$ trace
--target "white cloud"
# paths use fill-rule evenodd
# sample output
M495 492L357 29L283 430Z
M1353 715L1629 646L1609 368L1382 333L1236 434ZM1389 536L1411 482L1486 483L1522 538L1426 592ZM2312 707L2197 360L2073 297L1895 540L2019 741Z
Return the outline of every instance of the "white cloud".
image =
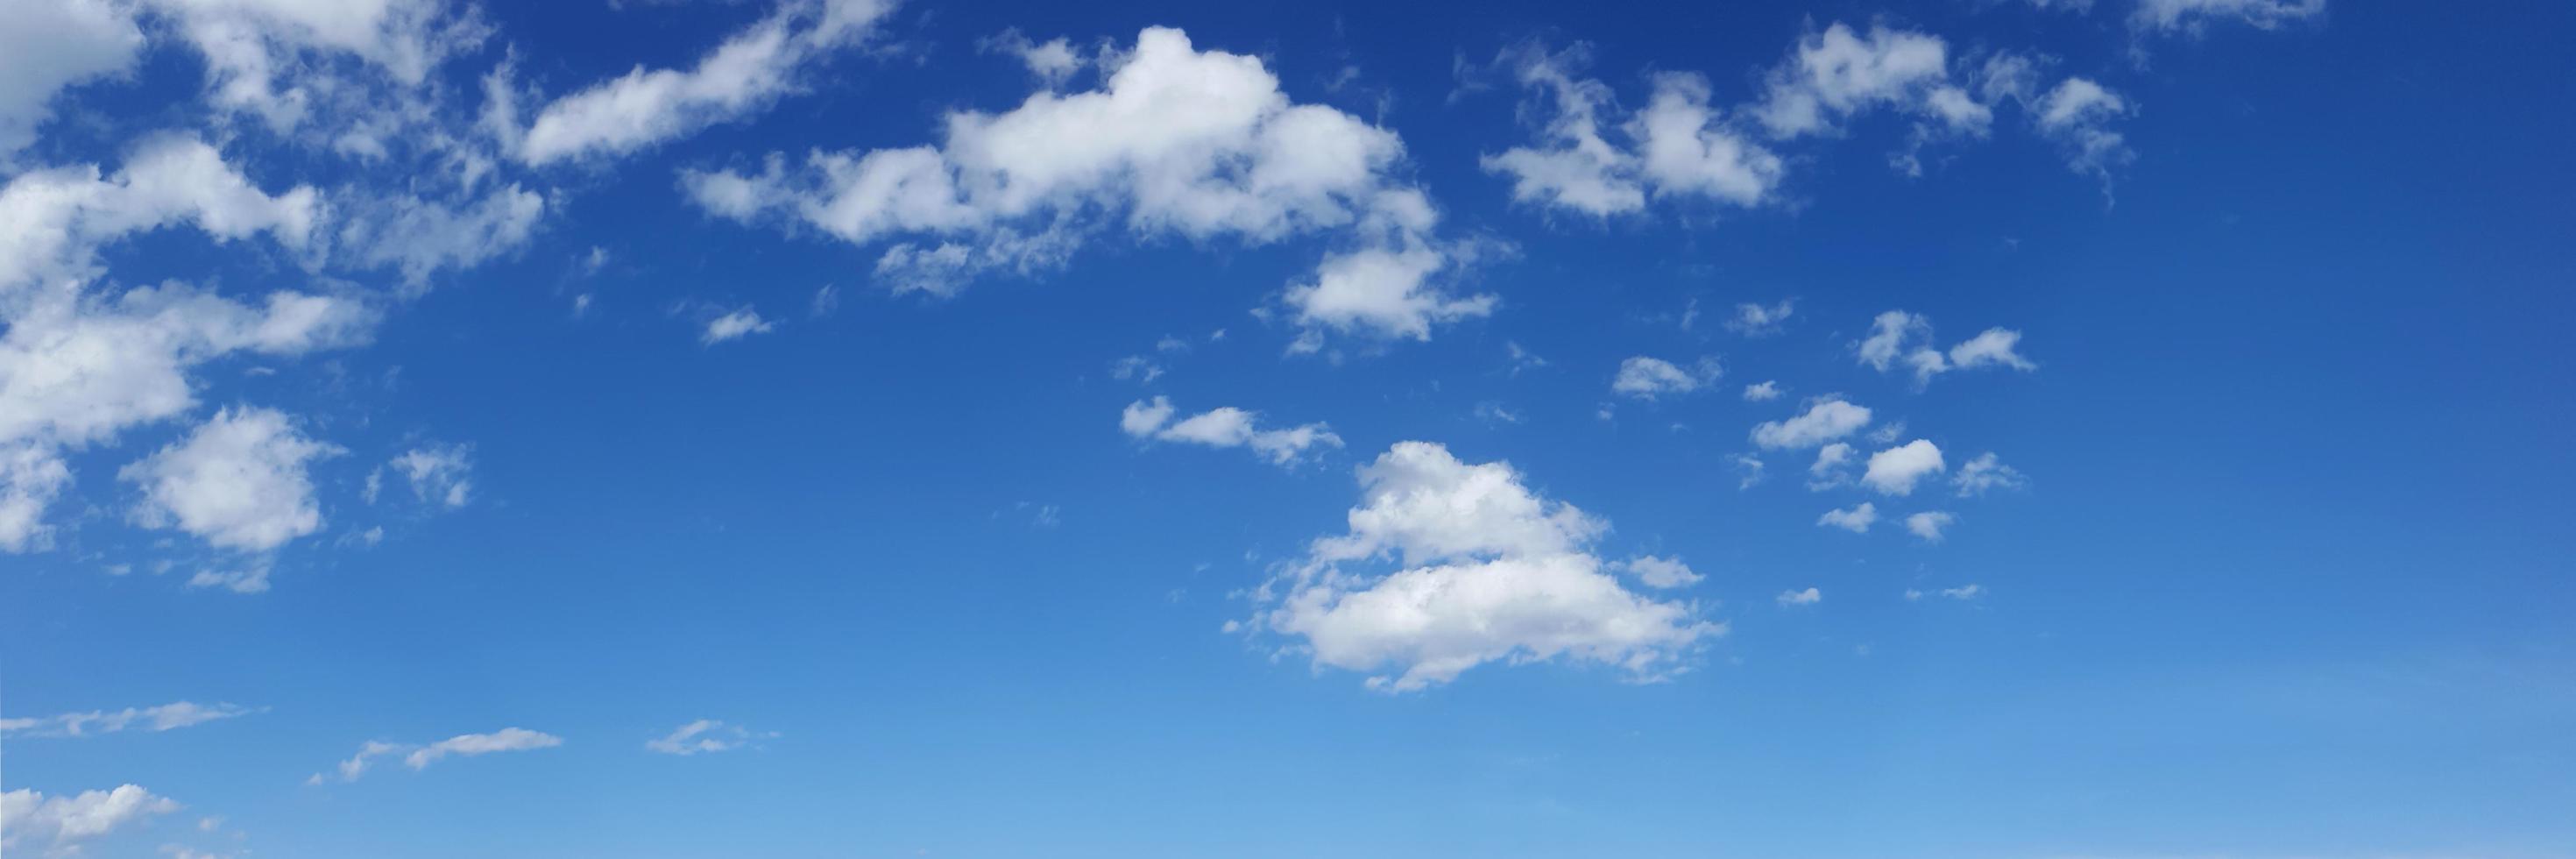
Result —
M502 752L534 750L556 747L562 744L562 738L549 734L512 727L486 734L463 734L425 745L413 745L369 740L355 755L335 766L341 781L355 781L378 759L401 755L406 766L418 771L449 755L474 756ZM320 784L324 777L318 773L309 778L307 784Z
M2109 129L2109 123L2128 115L2132 109L2123 97L2088 79L2072 77L2063 80L2040 100L2035 122L2038 129L2065 150L2069 168L2080 174L2093 175L2107 180L2111 171L2135 159L2122 134Z
M2001 463L1996 453L1986 452L1963 464L1952 480L1959 497L1981 496L1994 489L2017 489L2025 485L2026 481L2019 471Z
M1849 443L1835 442L1819 448L1817 459L1809 466L1810 482L1808 487L1812 490L1820 490L1843 484L1849 480L1847 469L1853 460L1854 448Z
M1157 396L1151 402L1135 401L1121 411L1121 429L1133 438L1195 444L1219 448L1247 447L1274 464L1284 467L1296 465L1306 458L1309 450L1321 447L1340 448L1344 441L1321 422L1282 429L1262 429L1256 413L1233 407L1221 407L1173 422L1175 411L1167 397Z
M1033 76L1050 89L1060 88L1075 74L1089 64L1089 60L1065 38L1059 37L1042 43L1033 41L1015 29L1008 29L995 37L981 41L978 46L982 50L1009 54L1021 60Z
M1934 127L1954 133L1981 134L1991 117L1990 111L1949 79L1946 44L1937 36L1873 25L1865 35L1837 22L1820 33L1810 34L1795 45L1787 61L1769 74L1763 101L1753 112L1772 136L1783 139L1838 132L1841 120L1875 108L1889 108L1912 114Z
M25 789L0 792L0 847L44 845L53 855L74 855L83 843L139 823L152 816L175 812L182 806L174 800L155 795L138 785L126 784L107 791L92 790L71 796L51 796Z
M701 337L702 345L712 345L738 339L752 334L769 332L774 328L774 324L762 318L753 308L747 306L726 313L709 321L706 326Z
M391 464L406 480L417 498L424 502L433 502L449 509L460 508L468 503L471 491L470 473L471 469L470 450L462 445L430 445L409 450L393 458Z
M1861 480L1884 495L1909 495L1921 477L1946 470L1942 455L1936 444L1924 439L1917 439L1903 445L1879 451L1870 457Z
M222 409L183 439L119 471L119 478L139 485L145 497L132 511L136 522L150 528L175 527L220 548L262 552L321 529L322 519L306 470L307 462L339 454L340 448L304 437L281 411L246 407Z
M1775 598L1776 602L1782 606L1805 606L1820 603L1822 598L1820 590L1815 587L1809 587L1802 590L1793 590L1785 591Z
M2327 0L2141 0L2129 21L2133 29L2152 32L2198 32L2210 22L2233 21L2268 30L2321 15L2326 10Z
M730 751L745 747L756 740L774 737L772 733L755 733L742 727L715 720L700 719L681 726L670 734L647 742L644 747L653 752L682 756Z
M1623 361L1613 381L1612 390L1616 393L1639 399L1654 400L1660 396L1684 394L1696 391L1714 382L1723 372L1714 359L1702 359L1689 371L1666 361L1648 356L1635 356Z
M1765 449L1799 449L1818 446L1849 435L1867 425L1871 418L1870 409L1837 399L1828 398L1815 401L1806 412L1785 421L1770 421L1759 424L1751 431L1751 440Z
M1679 558L1669 558L1648 555L1633 557L1614 566L1636 577L1641 583L1653 588L1666 589L1685 587L1702 581L1704 576L1695 572Z
M775 156L759 174L686 171L681 182L701 207L722 217L753 222L779 213L855 245L902 238L878 258L878 279L896 289L948 294L987 272L1033 274L1061 266L1090 235L1118 226L1138 238L1231 239L1259 246L1303 235L1330 234L1343 248L1324 257L1312 277L1288 284L1281 295L1308 348L1325 332L1425 340L1434 325L1491 312L1492 296L1453 296L1434 281L1472 261L1476 245L1442 242L1433 235L1439 216L1425 195L1395 176L1404 148L1396 134L1330 107L1292 103L1256 57L1197 50L1179 29L1147 28L1098 90L1069 93L1039 90L1008 112L952 111L941 145L869 151L815 151L793 172Z
M1831 510L1821 516L1817 521L1817 525L1841 528L1856 533L1865 533L1878 519L1874 504L1868 502L1864 502L1852 508Z
M1730 461L1744 474L1739 481L1739 490L1748 489L1760 483L1765 475L1765 462L1750 454L1737 454L1730 457Z
M2017 352L2021 332L1998 327L1990 328L1971 339L1957 343L1946 353L1931 346L1932 328L1928 317L1899 310L1883 312L1873 319L1872 334L1853 345L1858 362L1884 372L1900 360L1915 372L1917 386L1927 383L1932 377L1949 371L1996 367L2007 367L2026 372L2037 369L2037 365Z
M563 97L541 109L522 137L516 157L532 165L633 152L713 125L738 119L794 89L807 68L834 50L862 42L894 4L880 0L829 0L823 3L788 0L772 14L733 35L687 70L635 68L625 75Z
M1775 381L1767 381L1747 386L1743 389L1742 398L1750 402L1760 402L1778 399L1784 393Z
M1945 530L1958 521L1958 517L1948 512L1928 511L1909 515L1905 520L1905 526L1914 536L1929 542L1938 542L1943 539Z
M1727 329L1747 336L1758 336L1778 333L1782 326L1794 313L1794 299L1784 299L1772 305L1764 305L1753 303L1738 303L1736 313L1724 323Z
M1986 590L1979 584L1972 583L1964 586L1944 589L1939 592L1942 596L1957 600L1972 600L1982 595Z
M128 708L117 711L94 711L62 714L39 718L0 718L0 736L80 738L124 731L130 729L160 732L260 712L251 708L224 703L205 705L183 701L146 708Z
M0 165L35 139L37 129L51 118L53 98L67 86L128 72L145 41L129 7L106 0L13 0L0 6Z
M1252 626L1299 639L1316 666L1377 673L1368 681L1372 688L1405 692L1449 682L1468 669L1491 661L1529 662L1559 659L1617 666L1634 679L1653 680L1681 671L1681 659L1701 638L1722 634L1725 626L1697 620L1693 605L1650 600L1624 589L1589 545L1607 526L1570 505L1545 499L1528 488L1517 471L1503 463L1463 464L1438 443L1401 442L1359 472L1364 499L1348 514L1349 533L1316 539L1305 562L1286 570L1255 593L1264 606ZM1381 576L1355 573L1345 566L1382 559L1396 559L1404 568Z
M1616 109L1610 88L1597 80L1575 78L1585 50L1580 46L1555 54L1527 47L1506 54L1523 86L1544 97L1533 112L1545 116L1539 143L1481 157L1484 170L1512 177L1516 202L1574 210L1597 218L1641 211L1649 198L1698 197L1749 208L1767 203L1785 173L1783 160L1729 128L1709 102L1712 93L1706 79L1696 74L1666 73L1655 76L1648 106L1619 125L1622 142L1612 142L1601 129L1606 114Z

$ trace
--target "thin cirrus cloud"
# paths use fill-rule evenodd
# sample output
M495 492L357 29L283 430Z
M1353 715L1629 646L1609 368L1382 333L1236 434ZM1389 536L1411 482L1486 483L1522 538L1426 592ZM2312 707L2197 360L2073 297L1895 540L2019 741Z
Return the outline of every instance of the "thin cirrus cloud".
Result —
M406 766L414 770L421 770L442 759L452 756L479 756L493 753L538 750L560 746L564 740L554 735L510 726L492 733L459 735L432 743L415 745L378 741L365 742L356 754L336 765L336 772L342 782L355 782L379 760L400 755ZM320 772L307 779L307 784L320 784L326 779Z
M732 751L747 747L760 740L776 738L775 732L755 732L743 727L718 720L700 719L680 726L669 734L646 742L644 748L653 752L678 756L687 756Z
M0 736L68 738L85 738L131 730L160 732L263 712L265 708L254 708L225 703L206 705L181 701L152 707L66 713L48 717L0 718Z

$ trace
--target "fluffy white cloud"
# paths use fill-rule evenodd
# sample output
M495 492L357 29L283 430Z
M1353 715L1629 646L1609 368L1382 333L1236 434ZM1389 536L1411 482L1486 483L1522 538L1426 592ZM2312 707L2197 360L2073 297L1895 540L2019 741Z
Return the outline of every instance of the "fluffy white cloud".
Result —
M1874 317L1871 334L1853 345L1857 361L1883 372L1900 362L1914 371L1918 385L1925 384L1934 376L1950 371L2004 366L2026 372L2037 369L2037 365L2017 352L2021 332L2002 328L1990 328L1944 352L1931 346L1932 330L1928 317L1894 309Z
M1299 638L1317 666L1378 673L1368 681L1372 688L1408 692L1448 682L1472 667L1497 660L1522 662L1564 659L1618 666L1634 679L1652 680L1680 671L1682 657L1703 637L1723 634L1724 626L1699 620L1692 605L1652 600L1624 589L1589 545L1607 526L1572 506L1540 497L1507 463L1462 463L1438 443L1401 442L1359 472L1364 499L1348 513L1349 533L1316 539L1305 562L1284 571L1255 594L1265 607L1252 621L1256 628ZM1396 559L1403 568L1383 575L1358 574L1345 567L1380 559Z
M1945 529L1957 522L1959 518L1952 513L1937 511L1929 511L1911 514L1904 520L1907 530L1915 536L1929 542L1938 542L1943 539Z
M120 478L139 485L145 497L132 513L139 524L154 528L175 527L220 548L263 552L320 529L322 520L306 470L307 462L340 453L337 447L305 438L280 411L256 408L230 408L221 410L185 438L119 471Z
M894 4L885 0L788 0L771 15L733 35L688 70L635 68L625 75L563 97L542 108L521 138L516 157L532 165L631 152L719 123L732 121L768 104L795 87L804 70L834 50L863 41Z
M1274 464L1292 467L1305 459L1309 451L1318 447L1341 448L1344 442L1326 424L1318 422L1282 429L1262 429L1256 413L1233 407L1221 407L1173 422L1174 409L1167 397L1157 396L1151 402L1137 401L1122 410L1121 429L1131 437L1222 448L1247 447Z
M756 333L767 333L773 329L774 323L764 319L751 307L743 307L724 314L709 321L701 336L701 344L712 345L737 339Z
M70 855L79 852L81 844L158 815L175 812L182 806L174 800L153 794L138 785L126 784L107 791L92 790L71 796L48 796L25 788L0 793L0 847L43 846L55 855Z
M1837 22L1820 33L1810 34L1795 45L1786 61L1769 75L1763 102L1753 111L1773 137L1785 138L1834 133L1842 119L1875 108L1899 109L1952 132L1981 133L1991 118L1991 111L1950 80L1946 44L1938 36L1875 25L1864 34Z
M1714 382L1723 372L1714 359L1702 359L1689 371L1667 361L1647 356L1636 356L1624 360L1613 380L1612 389L1615 393L1639 399L1652 400L1662 396L1694 392Z
M1538 146L1515 147L1480 159L1484 170L1511 177L1515 201L1604 217L1643 210L1649 197L1696 197L1750 208L1767 202L1785 174L1784 160L1732 130L1710 104L1711 90L1705 78L1691 73L1657 74L1648 106L1619 124L1620 142L1613 142L1603 133L1604 114L1616 110L1610 88L1599 81L1574 77L1583 60L1582 46L1555 55L1527 47L1506 54L1523 86L1544 97L1535 112L1545 116Z
M51 717L0 719L0 735L79 738L133 729L160 732L258 712L251 708L225 703L203 705L182 701L146 708L128 708L117 711L95 711L59 714Z
M364 85L366 76L380 77L399 87L418 88L428 80L430 70L448 56L480 42L488 29L475 14L450 8L444 0L145 0L145 5L170 19L173 33L196 49L205 62L208 99L219 108L253 114L279 133L291 132L310 119L328 114L332 118L365 113L374 90Z
M1934 443L1924 439L1917 439L1903 445L1879 451L1869 458L1861 481L1883 494L1903 496L1910 494L1919 480L1925 476L1945 470L1942 453Z
M1439 216L1425 194L1394 177L1404 149L1396 134L1329 107L1291 102L1258 58L1195 49L1181 30L1147 28L1097 91L1039 91L1008 112L957 111L947 116L941 145L859 152L815 152L795 171L775 156L760 173L686 171L681 182L699 206L718 216L751 222L779 213L856 245L909 237L884 251L876 266L879 279L896 289L949 293L988 271L1032 274L1059 266L1091 235L1118 221L1137 238L1233 239L1258 246L1312 233L1337 236L1346 247L1325 257L1312 277L1289 284L1281 295L1309 350L1323 331L1424 340L1434 325L1491 312L1491 296L1453 296L1433 281L1473 260L1474 244L1442 242L1433 235Z
M1871 419L1870 409L1838 399L1829 398L1816 401L1804 413L1784 421L1770 421L1755 425L1750 438L1759 446L1770 449L1800 449L1818 446L1849 435L1867 425Z
M1695 572L1679 558L1668 558L1648 555L1634 557L1618 563L1616 567L1636 577L1641 583L1653 588L1670 589L1693 585L1703 580L1704 576Z
M2327 6L2326 0L2141 0L2130 19L2131 27L2141 31L2164 32L2197 32L2210 23L2224 21L2240 22L2265 30L2274 29L2284 24L2313 18L2322 14Z
M1821 516L1817 521L1816 525L1841 528L1856 533L1864 533L1878 520L1877 511L1871 502L1864 502L1852 508L1831 510Z
M393 458L390 464L407 482L418 500L436 504L451 509L463 507L468 503L472 489L470 480L471 464L470 452L464 445L430 445L409 450Z
M2065 151L2070 170L2107 179L2113 169L2121 167L2135 159L2122 134L2109 128L2110 123L2131 113L2127 100L2089 79L2070 77L2060 82L2041 99L2035 121L2043 135L2059 143Z
M2001 462L1995 453L1986 452L1964 463L1952 479L1959 497L1981 496L1994 489L2016 489L2025 485L2025 479L2019 471Z
M1785 591L1779 595L1775 599L1778 604L1784 606L1805 606L1820 603L1822 598L1820 590L1815 587L1809 587L1802 590L1793 590Z
M53 97L69 86L127 71L146 40L128 6L106 0L15 0L0 6L0 164L34 140L37 129L50 118Z
M681 726L668 735L647 742L644 747L653 752L682 756L729 751L742 748L756 740L776 736L768 733L755 733L737 725L733 725L717 720L700 719Z
M1742 398L1750 402L1758 402L1774 400L1782 396L1784 392L1780 389L1775 381L1767 381L1747 386L1743 389Z

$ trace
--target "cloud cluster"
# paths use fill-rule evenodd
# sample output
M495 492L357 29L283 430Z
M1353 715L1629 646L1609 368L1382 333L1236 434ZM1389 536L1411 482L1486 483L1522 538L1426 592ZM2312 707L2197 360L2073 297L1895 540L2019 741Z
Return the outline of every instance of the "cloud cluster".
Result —
M1323 332L1426 340L1435 325L1491 312L1493 297L1452 295L1437 282L1477 256L1475 244L1444 241L1436 236L1439 215L1427 196L1394 176L1405 150L1395 134L1328 106L1293 103L1259 58L1196 48L1179 29L1149 28L1104 73L1099 89L1078 92L1039 91L1002 114L965 110L949 113L939 145L867 151L816 151L794 168L775 155L760 172L686 171L681 182L695 203L713 215L747 222L783 218L857 245L894 241L877 259L875 274L895 290L948 294L991 272L1033 274L1059 267L1095 233L1118 227L1140 239L1233 240L1256 246L1305 235L1329 235L1340 247L1281 293L1291 320L1306 330L1300 346L1319 349Z
M57 856L79 853L82 844L153 817L178 811L180 804L131 783L107 791L93 790L70 796L48 796L26 788L0 793L0 847L43 846Z
M1487 662L1579 661L1614 666L1635 680L1653 680L1684 670L1684 657L1700 640L1725 633L1725 625L1702 620L1693 604L1652 600L1622 587L1610 570L1622 567L1651 584L1686 585L1687 567L1664 557L1609 564L1590 549L1607 525L1575 507L1539 496L1507 463L1463 463L1439 443L1401 442L1359 471L1362 503L1348 512L1349 532L1315 539L1305 560L1288 568L1254 595L1262 606L1249 626L1295 639L1316 666L1371 673L1369 687L1401 693L1443 684ZM1378 561L1394 561L1400 569L1378 575L1358 569Z
M1897 309L1881 313L1873 320L1872 333L1852 346L1858 362L1883 372L1900 364L1913 370L1918 386L1945 372L1993 367L2005 367L2025 372L2036 370L2038 365L2017 353L2021 332L1998 327L1985 330L1969 340L1959 342L1945 352L1931 346L1932 330L1929 318Z

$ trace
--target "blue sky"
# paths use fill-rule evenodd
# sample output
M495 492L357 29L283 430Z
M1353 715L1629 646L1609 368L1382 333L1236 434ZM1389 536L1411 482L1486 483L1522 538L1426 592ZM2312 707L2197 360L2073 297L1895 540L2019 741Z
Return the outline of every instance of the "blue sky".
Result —
M2266 0L1934 0L1675 10L1661 4L885 5L859 0L486 4L431 0L16 0L0 11L0 849L15 857L1394 856L2530 857L2576 855L2575 529L2566 527L2574 204L2565 7Z

